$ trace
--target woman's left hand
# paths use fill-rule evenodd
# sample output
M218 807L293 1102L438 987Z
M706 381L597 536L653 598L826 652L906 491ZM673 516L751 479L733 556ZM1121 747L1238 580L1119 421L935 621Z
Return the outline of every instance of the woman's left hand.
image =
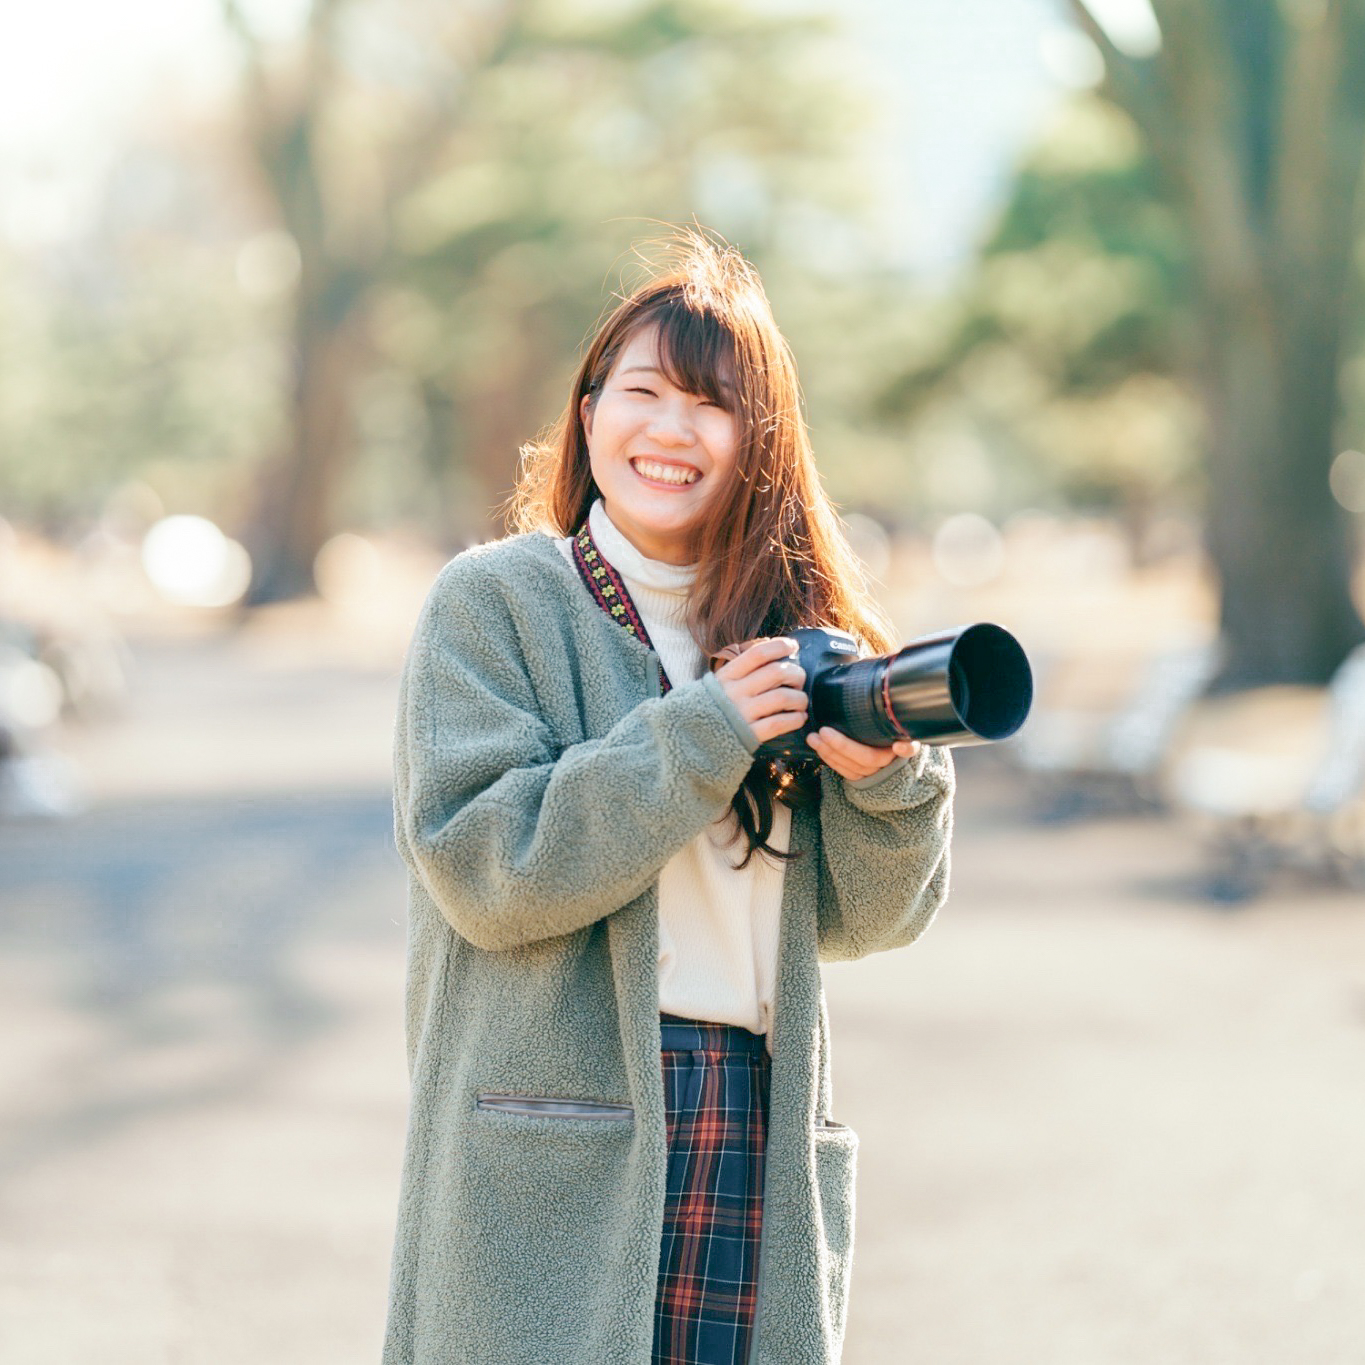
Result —
M898 740L890 748L865 745L852 739L831 727L826 726L806 736L808 743L826 765L848 780L857 780L874 775L900 755L913 760L920 748L920 742L911 740Z

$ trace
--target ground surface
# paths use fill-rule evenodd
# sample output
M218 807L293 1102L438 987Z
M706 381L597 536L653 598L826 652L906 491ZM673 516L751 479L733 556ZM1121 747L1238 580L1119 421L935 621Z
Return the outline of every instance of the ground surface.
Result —
M124 723L69 739L93 804L73 820L0 824L0 1358L12 1365L356 1365L377 1361L406 1101L401 1032L404 876L390 842L386 768L396 666L283 646L284 634L143 643L132 712ZM922 942L906 952L826 969L836 1055L836 1117L861 1133L857 1250L846 1365L931 1361L948 1365L1360 1365L1365 1355L1365 912L1360 897L1284 881L1251 907L1220 911L1189 893L1201 856L1192 834L1159 817L1044 825L1025 822L1019 788L984 755L963 763L952 903Z

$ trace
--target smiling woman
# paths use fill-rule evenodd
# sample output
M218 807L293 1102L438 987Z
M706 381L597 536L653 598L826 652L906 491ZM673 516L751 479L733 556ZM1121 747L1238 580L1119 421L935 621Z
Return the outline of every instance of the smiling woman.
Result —
M852 1252L855 1135L831 1117L827 1027L818 958L855 958L913 941L946 897L953 775L947 750L810 737L820 763L756 760L762 742L808 726L804 677L789 629L832 625L879 652L890 644L817 476L799 404L795 365L752 268L734 251L688 237L675 268L659 272L617 306L587 349L559 424L526 453L516 512L525 533L463 553L447 566L429 598L404 670L395 751L396 835L412 875L408 1033L414 1097L395 1255L386 1365L463 1360L523 1365L833 1365L840 1353Z
M656 324L641 328L626 345L617 364L599 388L582 396L580 411L592 474L612 523L647 557L671 564L691 563L694 530L734 465L739 432L732 391L717 397L689 391L668 375L678 368L674 358L660 356L661 330Z

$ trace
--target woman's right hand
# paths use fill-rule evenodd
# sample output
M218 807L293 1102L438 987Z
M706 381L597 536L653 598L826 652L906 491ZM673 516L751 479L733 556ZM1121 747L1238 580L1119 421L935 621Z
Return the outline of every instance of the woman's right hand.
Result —
M805 727L808 717L808 700L804 690L805 673L794 657L798 651L797 642L785 636L755 641L715 671L715 676L760 743Z

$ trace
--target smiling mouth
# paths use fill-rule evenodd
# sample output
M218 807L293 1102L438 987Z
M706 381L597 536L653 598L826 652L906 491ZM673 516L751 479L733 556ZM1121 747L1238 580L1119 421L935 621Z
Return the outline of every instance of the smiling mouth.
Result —
M699 471L688 466L669 464L649 459L636 457L630 461L632 468L640 475L652 481L665 483L677 486L685 486L693 484L701 477Z

